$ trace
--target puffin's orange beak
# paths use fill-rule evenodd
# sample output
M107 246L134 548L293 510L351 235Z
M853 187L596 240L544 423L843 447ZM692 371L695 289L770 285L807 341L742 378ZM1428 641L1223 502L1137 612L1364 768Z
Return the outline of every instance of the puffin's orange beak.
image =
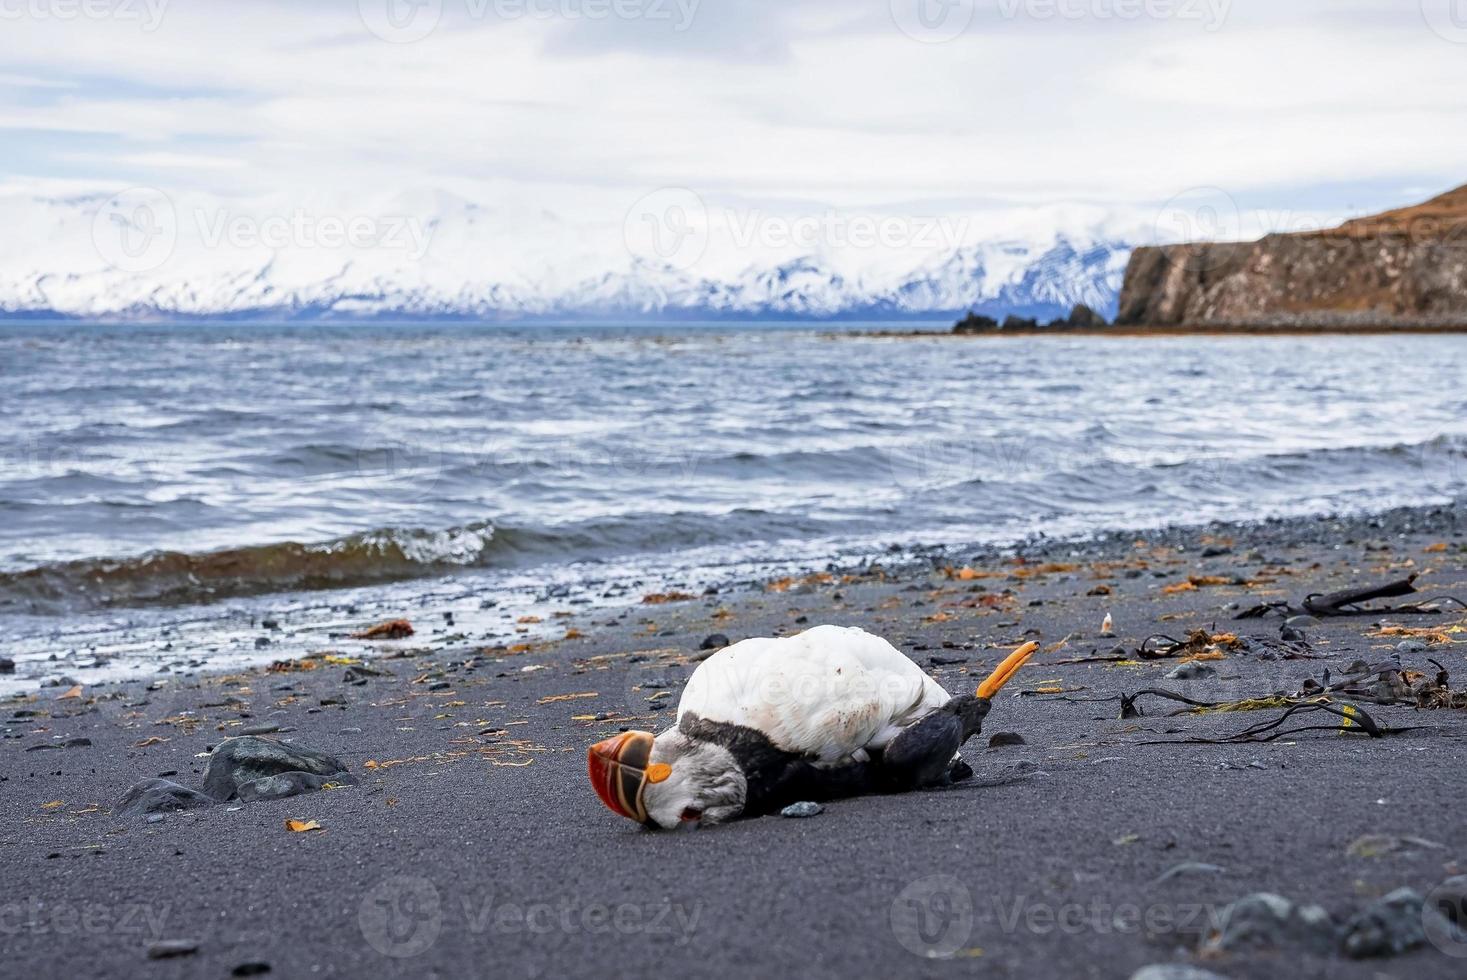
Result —
M1038 642L1029 641L1011 653L978 688L977 693L978 698L990 699L998 693L1039 648Z
M615 813L644 824L649 818L642 798L645 788L649 781L648 771L654 740L653 734L632 730L595 743L588 751L588 772L593 788L604 804Z

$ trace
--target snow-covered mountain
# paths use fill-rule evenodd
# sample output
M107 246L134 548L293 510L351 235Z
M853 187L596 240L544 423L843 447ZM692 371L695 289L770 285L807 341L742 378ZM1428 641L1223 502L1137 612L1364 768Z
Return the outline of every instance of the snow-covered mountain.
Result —
M0 318L169 319L173 318L590 320L849 319L947 318L969 311L1054 318L1080 302L1113 317L1127 257L1139 238L1106 230L1116 225L1093 212L1028 212L1009 229L992 230L974 221L891 215L767 214L756 209L713 208L682 190L667 202L654 196L651 216L634 207L623 221L571 222L542 210L490 207L441 191L401 194L351 206L329 199L243 201L142 189L111 193L24 193L0 191Z

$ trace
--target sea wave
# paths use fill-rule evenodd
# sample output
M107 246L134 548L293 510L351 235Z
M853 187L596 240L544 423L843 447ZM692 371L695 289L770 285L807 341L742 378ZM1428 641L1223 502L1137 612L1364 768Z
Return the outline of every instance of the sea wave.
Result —
M128 558L75 560L47 564L20 571L0 573L0 609L44 612L109 606L187 603L281 591L338 588L372 584L442 574L455 568L481 564L495 544L496 532L489 524L439 530L390 528L369 531L319 543L281 542L198 553L159 551Z

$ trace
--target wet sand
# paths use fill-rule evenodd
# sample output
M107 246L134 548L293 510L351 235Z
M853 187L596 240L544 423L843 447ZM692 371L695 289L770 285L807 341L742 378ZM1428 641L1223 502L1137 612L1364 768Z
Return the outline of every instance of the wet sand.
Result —
M5 976L225 976L267 963L273 976L1045 976L1123 978L1149 963L1192 963L1227 977L1451 977L1467 964L1430 946L1394 958L1358 961L1292 946L1199 960L1196 940L1226 903L1261 890L1324 906L1339 922L1402 885L1425 894L1448 875L1467 871L1467 712L1366 705L1377 723L1415 730L1380 739L1323 730L1264 744L1140 744L1229 734L1279 711L1168 716L1179 705L1145 700L1143 718L1119 718L1118 694L1162 686L1208 702L1264 695L1395 652L1400 637L1372 635L1383 621L1449 627L1467 615L1332 618L1306 630L1308 659L1264 659L1279 639L1280 619L1233 621L1238 607L1422 573L1422 594L1467 594L1467 522L1447 507L1349 521L1312 520L1107 537L1087 544L1052 543L964 556L941 565L794 578L764 589L568 616L552 624L562 640L488 649L428 633L383 645L372 666L391 675L345 684L346 664L318 658L306 669L196 675L41 693L1 703L0 858L6 886L0 909ZM969 690L1016 644L1037 637L1046 648L998 700L981 736L964 751L977 777L950 790L834 802L815 819L762 818L686 834L648 833L604 811L584 780L585 746L624 727L665 727L703 637L786 634L829 621L882 633L956 692ZM156 824L110 812L130 783L162 774L199 789L210 747L253 726L280 726L274 736L336 754L362 782L306 796L169 814ZM1228 652L1213 680L1163 681L1177 660L1072 662L1200 628L1251 638L1254 650ZM1467 687L1466 645L1429 641L1402 664L1434 673L1433 657ZM1359 858L1346 849L1364 834L1410 835L1438 844ZM177 958L148 959L149 944L172 939L198 948ZM1018 732L1025 744L990 749L993 732ZM318 820L321 830L289 833L286 819ZM1098 635L1106 612L1114 618L1115 639Z

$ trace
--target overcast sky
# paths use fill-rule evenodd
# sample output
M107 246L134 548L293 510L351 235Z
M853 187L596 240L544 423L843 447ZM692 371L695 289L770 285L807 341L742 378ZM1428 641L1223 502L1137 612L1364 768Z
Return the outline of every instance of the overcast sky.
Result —
M1198 186L1221 188L1246 207L1347 214L1400 204L1467 181L1467 2L1455 0L581 0L0 0L0 186L14 190L149 186L226 195L342 193L366 200L429 188L571 216L610 217L658 187L685 186L710 199L773 207L962 210L1070 202L1153 211Z

